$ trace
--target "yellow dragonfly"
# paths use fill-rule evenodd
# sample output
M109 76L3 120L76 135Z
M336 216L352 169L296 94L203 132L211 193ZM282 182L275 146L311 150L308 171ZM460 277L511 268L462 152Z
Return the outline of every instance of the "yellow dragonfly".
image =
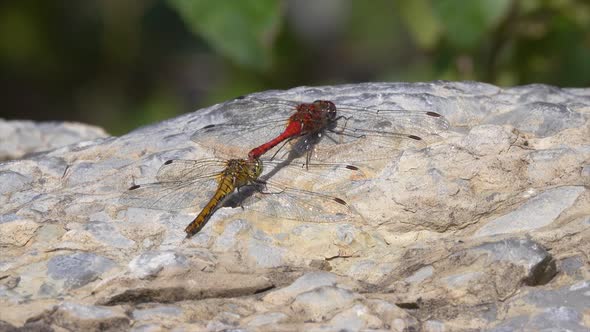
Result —
M293 188L276 181L268 180L280 172L287 180L301 176L316 184L329 183L330 179L345 178L360 170L355 165L331 163L292 165L287 161L254 159L230 159L168 160L160 168L156 176L157 182L153 183L134 185L125 192L119 202L127 206L163 210L177 210L199 206L202 210L186 228L187 238L199 232L216 210L236 191L237 206L253 205L262 200L266 202L262 211L266 215L287 219L293 219L308 222L340 222L348 220L356 215L343 198L304 189ZM313 175L315 170L323 174Z

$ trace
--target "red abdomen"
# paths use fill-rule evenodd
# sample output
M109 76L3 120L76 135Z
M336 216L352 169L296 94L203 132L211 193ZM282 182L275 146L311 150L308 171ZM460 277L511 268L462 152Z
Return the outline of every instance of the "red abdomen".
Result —
M303 135L304 135L322 130L326 123L323 118L323 115L314 106L314 104L300 104L297 108L296 113L291 116L285 130L278 136L270 141L259 146L251 150L247 156L251 159L256 159L264 154L277 145L286 140Z

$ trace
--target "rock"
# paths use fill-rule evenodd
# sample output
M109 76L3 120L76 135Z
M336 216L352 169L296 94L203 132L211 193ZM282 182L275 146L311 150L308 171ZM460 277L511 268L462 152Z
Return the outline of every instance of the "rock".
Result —
M108 136L106 132L101 128L84 124L76 123L43 122L37 123L30 121L7 121L0 118L0 160L14 159L20 158L26 154L36 152L52 149L86 140L91 140Z
M471 250L476 253L482 251L488 253L490 260L487 262L502 261L512 264L524 267L525 282L534 285L547 282L555 275L556 271L555 265L550 254L538 244L528 239L518 239L513 238L502 241L486 243Z
M448 249L452 252L426 249L420 252L420 260L436 261L431 265L419 268L404 279L394 276L390 277L394 280L389 291L399 298L395 303L400 307L414 310L414 315L423 318L427 317L442 324L444 329L477 328L478 324L472 325L475 321L494 322L497 318L497 309L495 303L504 301L512 296L525 285L535 286L544 285L552 282L557 272L556 264L550 253L537 243L527 238L509 238L490 242L461 244L455 248ZM471 308L469 314L461 313L467 307ZM431 327L436 330L440 327Z
M13 332L27 331L36 332L52 332L55 330L43 322L28 322L23 326L19 328L13 325L3 321L0 321L0 331Z
M22 246L26 244L33 236L34 232L41 226L33 221L25 219L16 220L0 222L0 246Z
M26 188L32 181L32 179L24 175L14 171L2 171L0 174L0 180L3 185L0 189L0 194L4 194L8 193L17 192Z
M213 319L208 322L207 327L207 331L225 331L231 329L233 330L239 324L240 315L230 312L221 312L220 314L216 315Z
M528 330L555 330L586 331L587 329L584 323L584 316L587 311L590 294L590 281L584 281L557 289L532 289L528 292L510 299L506 306L507 314L505 321L496 325L492 330L497 331L509 331L517 329ZM532 314L524 315L520 312L524 308L528 307Z
M65 289L73 289L81 287L95 280L105 272L114 267L115 263L111 260L105 257L90 253L73 253L75 254L55 256L48 261L47 266L48 276L55 280L63 281Z
M244 220L240 219L231 222L225 229L221 235L217 239L213 247L214 250L219 251L224 251L233 248L238 240L237 235L245 232L251 228L251 224Z
M259 241L255 240L251 240L248 246L248 256L254 261L257 266L265 268L269 268L281 266L284 263L283 256L285 253L285 249L278 247Z
M84 225L83 229L91 233L97 242L101 242L106 246L125 249L130 248L136 243L120 234L118 230L111 224L104 222L96 221L94 222L90 222Z
M497 124L510 124L522 131L532 132L540 137L545 137L553 135L567 128L573 128L581 126L585 123L584 117L579 113L571 109L566 105L540 101L536 102L526 103L518 106L510 112L489 117L487 122Z
M447 287L452 288L457 288L468 285L471 281L478 280L486 275L482 272L469 272L465 273L451 275L443 278L442 281Z
M153 320L164 320L170 317L179 317L182 313L182 309L177 307L171 306L159 306L161 307L156 307L144 309L138 309L133 311L132 315L133 319L138 321Z
M244 320L243 325L251 327L259 327L274 324L278 324L285 321L289 318L286 314L279 312L268 312L270 313L265 313L251 316Z
M433 267L429 265L421 268L413 273L412 275L406 278L405 279L406 282L411 283L418 283L433 275L434 269Z
M91 306L70 302L64 302L55 308L39 316L32 319L27 323L39 321L50 326L56 326L67 330L88 331L120 331L128 328L130 324L130 320L122 307L111 307Z
M169 270L178 270L183 271L187 269L187 258L183 255L170 251L148 251L134 258L129 264L129 272L139 279L144 279L154 277L165 268Z
M337 314L330 320L329 324L333 327L338 329L341 331L356 331L364 329L378 329L383 327L383 322L377 317L371 314L368 308L362 304L358 304Z
M367 300L370 307L377 317L384 321L389 326L391 330L401 332L411 330L419 330L419 322L407 312L394 304L378 299Z
M557 307L567 303L568 306L582 312L585 310L588 298L590 295L590 281L581 281L569 286L564 287L556 290L534 290L528 293L523 299L528 302L541 307Z
M354 302L357 297L353 292L341 288L330 286L323 286L297 295L291 305L292 310L298 315L306 320L310 320L315 322L319 322L327 319L330 314L337 310L347 308ZM349 315L345 317L340 317L340 322L345 321Z
M120 137L107 137L92 128L67 124L0 123L0 159L21 158L0 164L0 326L7 329L40 330L86 330L99 329L149 331L185 330L190 331L252 330L256 331L415 330L433 331L526 330L589 330L590 317L587 308L590 247L590 89L564 89L538 84L504 89L484 83L440 81L425 83L371 83L259 92L141 128ZM320 136L294 139L264 156L261 192L245 185L218 209L200 232L188 240L183 229L193 220L218 186L216 173L224 167L219 158L245 158L249 150L277 136L295 109L282 101L307 102L319 99L334 101L339 119ZM127 189L136 184L145 189L137 197ZM317 142L306 162L306 148ZM417 110L411 116L399 110Z
M151 302L169 303L187 300L194 300L221 297L232 297L252 295L265 291L274 287L273 282L262 276L251 276L234 273L208 273L189 269L181 274L166 275L150 280L140 279L134 276L120 276L109 280L102 284L100 289L96 291L97 303L103 305L130 304L137 304Z
M582 322L582 316L577 312L566 307L557 307L548 309L531 317L521 316L510 319L500 324L489 331L499 332L519 330L533 330L556 331L586 331L588 330Z
M286 304L292 301L299 294L324 286L332 286L336 284L337 280L337 276L328 272L310 272L297 279L297 280L287 287L271 292L264 297L264 301L279 305L280 304Z
M165 331L165 329L159 325L155 324L136 324L138 325L134 325L132 329L130 329L130 331L135 332L158 332Z
M512 133L507 129L509 128L493 125L480 125L472 128L467 135L464 136L462 140L462 145L472 154L481 156L498 154L507 152L511 146L513 138Z
M423 323L423 327L424 331L429 332L442 332L447 330L444 323L440 321L432 320L430 320Z
M498 234L519 232L532 230L546 226L552 222L566 209L572 205L575 201L585 190L583 187L561 187L542 192L530 199L523 205L519 208L509 213L491 221L486 224L476 232L475 236L486 236Z
M558 262L557 270L562 272L578 280L582 278L581 269L585 266L582 258L578 256L569 257L562 260Z

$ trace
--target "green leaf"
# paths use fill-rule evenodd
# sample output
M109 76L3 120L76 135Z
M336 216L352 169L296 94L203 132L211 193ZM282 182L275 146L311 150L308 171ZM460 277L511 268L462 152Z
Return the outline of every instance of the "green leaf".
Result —
M508 14L512 0L474 0L470 1L460 0L433 0L432 4L435 12L446 31L446 38L456 47L466 49L473 49L481 42L486 33L492 29Z
M440 25L428 0L415 0L413 1L402 1L397 3L400 16L406 27L418 45L424 49L433 49L437 42L441 32Z
M243 66L259 70L263 70L269 68L271 64L271 51L281 18L280 0L169 0L170 4L180 15L193 32L203 38L218 52Z

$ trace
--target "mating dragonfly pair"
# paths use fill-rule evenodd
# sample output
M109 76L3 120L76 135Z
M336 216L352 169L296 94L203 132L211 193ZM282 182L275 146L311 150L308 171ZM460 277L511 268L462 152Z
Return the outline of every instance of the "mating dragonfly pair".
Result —
M265 100L241 97L229 104L234 121L206 126L196 131L191 138L195 142L205 145L212 140L226 144L258 141L263 143L252 149L246 159L231 159L169 160L158 170L156 183L132 186L121 198L122 203L130 206L169 210L181 209L193 206L199 201L209 200L198 215L186 228L187 237L191 237L201 229L213 214L234 191L243 194L238 200L242 206L249 201L266 200L265 212L269 215L283 218L314 222L342 221L351 216L351 211L344 200L335 196L290 187L274 182L262 174L265 166L284 167L295 158L305 156L304 171L327 170L338 173L359 170L356 165L325 162L313 162L317 155L317 148L323 146L324 152L349 144L366 143L389 147L398 147L400 141L422 141L421 135L436 135L448 129L449 123L441 114L427 111L391 110L345 106L336 107L332 101L318 100L311 103L299 103L282 100ZM291 146L290 159L285 161L275 159L276 155L288 142ZM263 160L262 156L283 143L271 159ZM252 120L249 110L256 109L258 120ZM284 199L289 201L286 209Z

